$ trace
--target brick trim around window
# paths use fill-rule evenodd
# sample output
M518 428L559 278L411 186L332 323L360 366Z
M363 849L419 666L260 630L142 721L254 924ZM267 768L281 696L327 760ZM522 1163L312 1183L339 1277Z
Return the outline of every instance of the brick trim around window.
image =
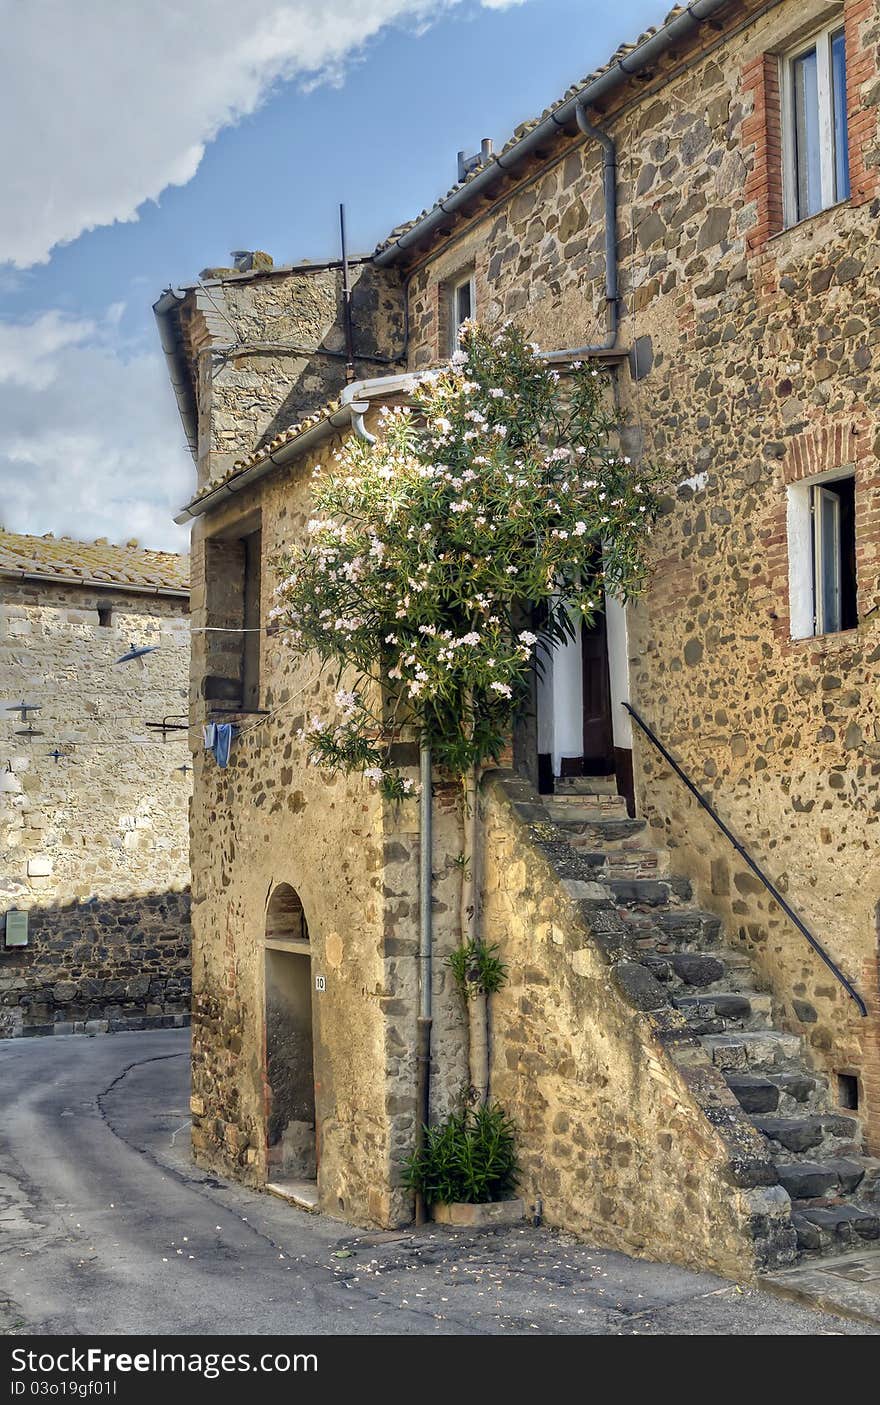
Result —
M844 7L844 21L847 62L847 96L851 203L860 205L874 198L880 190L880 174L874 161L878 158L878 94L876 81L880 73L878 66L878 41L880 37L880 22L876 0L851 0Z
M783 201L781 101L779 74L779 60L777 54L762 54L750 62L742 72L741 83L744 93L751 93L753 102L752 111L742 124L743 145L754 149L752 165L745 183L744 192L746 202L756 202L757 212L755 224L748 234L746 242L748 252L753 255L763 249L770 237L781 230L784 222Z
M744 149L753 148L753 159L744 187L745 199L756 204L756 220L746 239L748 255L760 254L771 237L784 229L782 108L780 86L780 57L775 52L758 55L744 67L740 76L743 93L752 97L752 109L742 124L742 141ZM878 136L878 105L880 94L880 18L875 0L846 0L842 17L845 31L847 76L848 148L851 195L848 202L858 207L880 194L880 140Z
M873 452L871 426L866 416L860 419L814 426L788 441L781 465L781 485L772 489L774 498L759 536L764 568L750 579L750 590L755 604L766 607L777 643L785 649L801 647L806 641L791 639L789 588L788 502L786 488L834 469L852 468L856 482L855 519L858 619L864 619L878 604L877 580L880 575L880 466Z

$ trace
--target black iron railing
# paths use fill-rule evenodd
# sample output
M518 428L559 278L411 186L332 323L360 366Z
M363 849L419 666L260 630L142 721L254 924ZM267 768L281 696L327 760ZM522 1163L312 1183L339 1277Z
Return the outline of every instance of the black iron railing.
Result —
M858 992L771 881L700 792L690 778L649 726L630 703L623 702L623 706L644 734L671 767L700 805L708 814L789 919L795 926L855 1003L864 1018L868 1014L866 1004Z

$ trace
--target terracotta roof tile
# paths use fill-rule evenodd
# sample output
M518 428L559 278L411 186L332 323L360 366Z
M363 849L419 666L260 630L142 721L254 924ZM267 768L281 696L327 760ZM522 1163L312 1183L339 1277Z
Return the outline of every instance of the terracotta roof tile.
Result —
M241 473L271 457L275 452L301 435L326 420L340 408L341 402L338 398L324 405L316 412L282 431L270 441L235 462L223 473L206 482L192 500L191 505L202 500L224 484L235 478Z
M189 589L189 556L146 549L131 541L123 545L113 545L103 538L90 543L66 537L19 535L0 530L0 576L31 574L72 581L91 580L121 587L130 586L180 592Z

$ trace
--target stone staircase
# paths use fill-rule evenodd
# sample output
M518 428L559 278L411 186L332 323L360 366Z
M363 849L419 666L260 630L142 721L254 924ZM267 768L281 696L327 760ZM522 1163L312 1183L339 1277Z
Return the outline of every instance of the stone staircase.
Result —
M615 793L611 781L584 779L557 781L555 795L541 797L553 823L579 857L578 868L584 879L601 883L610 891L619 915L631 934L631 957L645 965L660 983L719 1069L746 1114L768 1142L780 1184L789 1195L800 1257L822 1256L880 1245L880 1161L864 1154L858 1117L836 1108L826 1079L810 1067L801 1037L781 1030L774 1022L772 995L759 989L750 959L726 940L719 917L696 906L688 880L669 873L669 856L648 845L645 820L628 818L624 799Z

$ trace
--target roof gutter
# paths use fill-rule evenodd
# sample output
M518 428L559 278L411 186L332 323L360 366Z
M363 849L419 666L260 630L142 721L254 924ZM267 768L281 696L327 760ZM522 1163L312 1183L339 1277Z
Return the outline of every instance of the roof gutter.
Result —
M603 153L603 171L605 266L605 297L607 316L607 330L604 342L542 353L540 359L546 364L553 365L611 351L616 348L619 329L619 282L617 248L617 154L615 142L609 134L589 121L584 106L580 105L576 108L576 119L580 130L589 138L599 143Z
M187 505L174 519L175 523L182 525L211 511L222 504L228 498L250 486L276 468L288 464L314 444L322 440L335 430L351 424L354 406L346 405L310 427L255 465L242 471L227 481L221 483L211 492Z
M578 109L599 104L680 42L689 37L707 20L728 4L730 0L693 0L684 11L552 111L511 148L496 157L473 177L436 206L421 220L373 257L375 264L383 268L416 247L441 228L449 217L469 205L475 197L488 192L500 175L515 167L578 119Z
M175 330L176 317L172 323L171 315L185 299L185 293L167 289L153 306L163 351L188 446L193 459L197 459L198 447L197 414L194 393L180 339Z
M165 586L144 585L127 582L103 580L89 577L64 576L21 569L0 568L0 577L20 581L46 583L58 586L77 586L105 590L111 590L117 593L170 597L188 599L190 595L190 589Z

